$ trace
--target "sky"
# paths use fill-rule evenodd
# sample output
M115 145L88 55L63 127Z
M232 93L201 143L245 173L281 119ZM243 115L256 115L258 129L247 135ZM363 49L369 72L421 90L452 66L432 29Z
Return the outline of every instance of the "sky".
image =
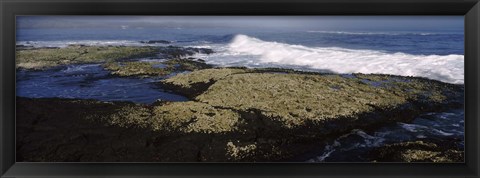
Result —
M428 31L432 30L441 31L463 31L464 25L464 16L17 16L17 28L23 29L42 28L109 28L113 27L136 28L188 28L192 27L213 28L223 27L246 28L276 28L318 30L342 30L346 29L353 30L363 30L367 31L378 30L390 30L405 31L409 30L418 31Z

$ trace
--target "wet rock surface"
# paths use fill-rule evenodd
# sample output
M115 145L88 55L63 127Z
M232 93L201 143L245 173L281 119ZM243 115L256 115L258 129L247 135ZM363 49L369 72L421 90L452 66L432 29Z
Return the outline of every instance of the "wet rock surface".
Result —
M197 59L169 59L162 62L145 62L141 61L127 62L108 62L102 65L105 69L111 71L111 74L120 76L124 77L129 76L152 77L159 76L164 76L169 75L175 72L181 72L198 70L203 69L212 68L213 66L200 61Z
M192 55L197 53L206 54L210 54L214 52L212 49L207 48L203 48L185 47L171 46L167 46L165 47L161 47L160 46L159 51L162 55L161 56L165 58L178 58L187 56Z
M157 55L157 49L154 47L109 46L93 46L75 45L71 45L64 48L33 48L21 49L16 51L16 58L17 68L30 69L43 69L63 65L88 63L97 63L127 59L147 57L153 57Z
M202 133L202 124L197 124L189 120L177 120L173 118L164 121L151 117L154 112L155 108L124 102L117 102L113 103L90 100L54 99L37 99L17 98L17 161L30 161L34 162L45 161L88 161L102 162L119 161L182 161L225 160L226 150L219 145L224 140L225 134L216 133L208 134ZM216 118L209 116L208 108L197 107L190 107L192 113L198 108L199 113L194 115L200 118L198 122L208 122L208 118ZM164 126L178 126L169 128L169 130L159 130ZM218 113L229 115L228 111ZM210 151L215 148L219 150Z
M372 161L379 162L464 162L464 151L454 146L454 141L449 142L447 141L413 141L411 142L405 142L386 145L375 149L370 152L370 156Z
M336 137L353 129L373 129L389 123L408 122L423 113L463 107L464 86L449 84L421 78L380 75L353 74L349 76L333 74L308 73L277 69L211 68L194 70L186 74L180 74L162 81L160 85L189 97L193 101L183 102L168 102L160 101L150 105L142 105L125 102L102 102L90 100L64 99L39 99L17 98L17 134L19 139L17 147L17 156L23 161L210 161L283 161L293 160L314 150L320 141ZM413 158L404 161L422 160L427 161L443 160L431 158L448 152L436 149L422 150L440 153L408 152ZM395 150L395 147L385 147L385 156L389 150ZM40 147L46 144L50 146Z
M143 46L95 46L73 45L63 48L31 48L23 45L17 47L16 56L17 68L28 69L33 69L40 70L63 65L93 63L106 63L105 68L113 71L113 73L122 76L145 75L160 75L174 71L196 70L199 69L211 68L211 65L206 64L203 60L185 57L198 53L212 54L213 50L206 48L180 47L174 46L142 47ZM155 63L151 63L132 61L132 59L145 58L154 58L157 57L164 58L168 60L162 63L169 65L164 70L154 67ZM152 64L150 66L145 64Z

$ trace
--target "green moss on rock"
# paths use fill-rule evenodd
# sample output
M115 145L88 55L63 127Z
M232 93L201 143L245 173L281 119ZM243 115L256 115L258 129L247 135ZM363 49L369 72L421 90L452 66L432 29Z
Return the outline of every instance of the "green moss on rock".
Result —
M248 71L245 69L241 69L222 68L218 69L207 69L194 71L190 73L184 74L179 74L170 78L163 80L162 83L164 87L192 98L202 93L212 84L218 80L230 75L240 73L244 73Z
M192 71L202 69L211 68L212 66L204 63L204 62L195 61L190 59L171 59L163 62L144 62L140 61L126 62L108 62L102 65L103 67L111 72L111 74L125 77L128 76L140 76L144 77L161 76L165 76L173 73L174 72ZM162 67L158 67L159 65L163 65Z
M236 130L237 126L241 124L240 115L232 110L215 108L209 105L202 103L190 101L191 102L167 102L157 106L148 106L136 104L127 104L119 106L114 110L108 113L96 114L92 114L88 116L88 119L93 120L99 120L109 125L127 128L135 127L155 131L174 133L219 133L232 132Z
M103 64L103 67L108 70L111 71L111 74L121 76L142 76L146 77L151 76L162 76L170 74L173 70L174 69L168 68L157 68L153 66L158 63L144 62L140 62L136 61L138 62L121 62L123 63L115 62L110 62Z
M117 109L112 113L110 115L106 115L98 117L90 117L93 121L94 119L103 118L105 122L110 125L122 127L127 128L131 127L135 127L152 130L153 128L152 124L153 120L151 110L145 107L139 105L133 104L129 104L131 105L126 105Z
M196 97L196 100L207 103L213 106L221 106L241 110L256 109L260 110L262 114L270 118L282 121L285 126L290 127L302 125L311 121L315 122L322 121L326 121L337 118L346 117L355 117L362 113L366 113L381 109L386 110L405 104L410 100L417 96L412 93L402 92L380 88L368 85L335 75L274 74L268 73L247 73L231 75L220 80L211 85L204 93ZM421 90L424 92L437 93L441 93L438 88L432 87L427 90ZM438 102L434 99L426 98L430 100L424 102Z
M217 80L225 78L225 77L233 74L244 73L248 71L244 69L242 69L218 68L220 69L210 69L195 71L191 73L185 74L180 74L165 80L164 79L164 83L165 83L177 86L188 89L192 88L193 85L199 83L208 83L211 81L217 81Z
M238 160L247 159L255 156L257 147L257 145L253 143L254 144L250 144L238 143L234 144L234 142L229 141L226 146L227 150L227 157L231 159L232 160Z
M85 63L95 63L125 59L145 57L152 57L156 55L156 48L152 47L137 47L115 46L69 46L64 48L43 48L20 50L16 51L16 60L17 68L34 69L42 69L61 65Z
M153 121L154 129L159 130L177 130L183 132L216 133L227 132L231 132L235 130L240 122L240 115L232 110L226 109L218 109L204 103L192 102L176 102L174 103L170 103L160 106L155 107L153 111Z

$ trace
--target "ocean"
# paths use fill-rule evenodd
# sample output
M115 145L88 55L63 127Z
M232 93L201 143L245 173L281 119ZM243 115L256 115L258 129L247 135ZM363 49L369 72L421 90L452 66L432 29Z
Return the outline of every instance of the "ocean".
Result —
M303 70L322 71L338 73L376 73L424 77L450 83L462 84L464 80L464 35L462 31L331 31L266 29L252 28L240 29L236 28L130 28L125 27L112 29L108 28L72 29L21 29L17 31L17 44L39 46L60 47L72 44L103 45L166 45L164 44L144 44L139 41L158 40L167 40L173 42L167 45L202 47L212 48L216 53L212 55L195 56L206 60L207 63L223 66L272 67L285 67Z
M464 84L464 31L450 31L446 30L430 31L362 31L345 29L341 30L290 29L214 27L207 28L195 27L148 28L121 26L113 28L56 28L18 29L16 35L17 45L40 47L63 47L73 44L96 45L155 46L182 46L211 48L216 52L210 55L198 54L192 57L204 59L207 63L219 66L244 66L257 68L270 67L292 68L298 70L346 74L353 73L375 73L422 77L454 84ZM164 78L134 78L106 77L110 74L97 64L82 64L57 67L41 71L17 70L17 96L40 98L51 97L96 99L104 101L132 101L138 103L152 103L159 99L173 101L185 101L189 99L159 88L155 83ZM364 155L369 149L390 143L426 138L439 139L464 139L464 111L458 109L440 113L428 113L419 117L412 123L397 123L369 132L357 130L326 143L325 148L318 150L318 155L305 160L309 162L340 161L362 161ZM171 44L146 44L140 42L150 40L168 40ZM458 147L463 147L463 140Z

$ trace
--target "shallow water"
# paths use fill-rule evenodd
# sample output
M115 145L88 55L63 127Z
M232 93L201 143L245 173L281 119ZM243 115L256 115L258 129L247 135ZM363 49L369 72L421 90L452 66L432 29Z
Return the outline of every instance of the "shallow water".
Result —
M188 101L186 97L166 91L156 85L157 82L164 78L143 78L131 77L125 78L111 75L98 64L84 64L80 65L69 65L41 71L37 71L17 70L17 96L36 98L47 98L51 97L70 98L93 99L104 101L129 101L148 104L154 102L158 99L169 101Z
M453 142L457 143L457 147L462 151L464 148L464 112L462 108L445 112L433 113L429 113L419 116L411 123L398 123L386 126L371 132L367 132L359 129L354 130L349 133L339 137L333 141L327 142L325 147L319 151L320 154L306 161L309 162L340 162L365 161L368 152L374 148L389 144L422 139L443 140L450 140Z

